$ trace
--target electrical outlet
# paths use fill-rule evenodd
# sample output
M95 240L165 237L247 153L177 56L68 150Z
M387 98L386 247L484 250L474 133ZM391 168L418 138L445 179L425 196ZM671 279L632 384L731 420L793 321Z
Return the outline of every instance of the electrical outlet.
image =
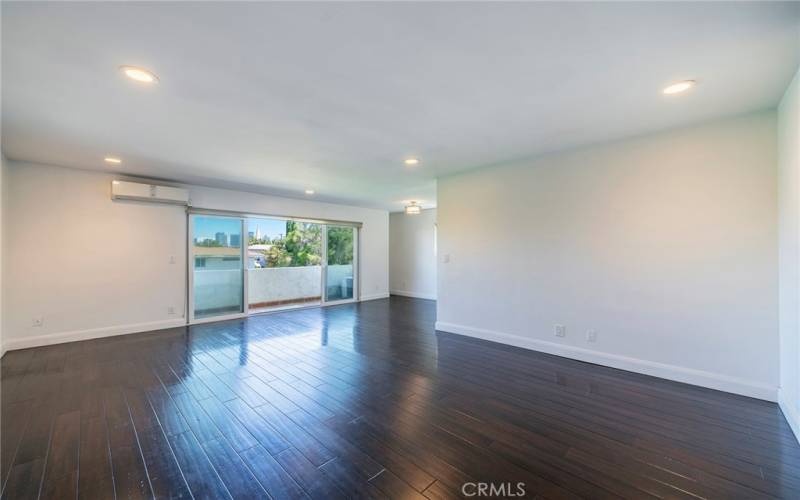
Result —
M43 319L42 317L32 318L32 327L42 327L43 325Z
M597 338L597 334L596 330L590 329L592 330L588 330L586 334L586 338L587 342L596 342Z
M171 306L167 308L167 310L169 315L173 315L175 314L175 310L174 307Z
M556 324L554 327L554 332L555 336L560 337L565 337L566 333L566 330L564 325Z
M174 256L170 256L169 263L170 264L175 264L176 262L175 256L173 255Z

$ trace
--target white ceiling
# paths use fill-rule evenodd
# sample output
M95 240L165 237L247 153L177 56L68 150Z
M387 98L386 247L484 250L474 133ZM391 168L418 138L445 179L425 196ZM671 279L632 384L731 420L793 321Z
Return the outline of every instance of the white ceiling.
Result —
M420 199L426 207L435 204L435 178L444 174L563 149L775 106L800 62L800 3L173 3L2 3L2 147L8 158L132 174L299 197L307 187L317 190L315 199L397 210L405 199ZM149 88L124 78L116 69L125 63L154 69L162 81ZM666 83L695 77L700 84L686 95L668 98L659 92ZM125 162L117 168L103 164L103 156L119 155ZM407 156L419 156L423 163L415 168L402 165Z

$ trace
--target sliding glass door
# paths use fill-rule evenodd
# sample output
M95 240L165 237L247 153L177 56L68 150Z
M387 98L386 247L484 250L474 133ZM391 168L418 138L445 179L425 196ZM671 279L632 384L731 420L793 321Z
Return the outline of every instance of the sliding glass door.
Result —
M242 316L245 312L245 304L243 240L243 219L231 217L190 215L190 274L190 320L220 319Z
M280 309L355 301L358 297L358 228L350 225L265 217L219 215L193 212L189 217L189 318L192 323L243 317L250 314Z
M247 218L248 232L248 304L250 313L320 304L322 299L322 241L323 225L309 222L268 218Z
M325 302L341 302L354 300L357 295L357 266L355 265L357 256L357 228L350 226L326 225L325 250L326 262L324 266Z

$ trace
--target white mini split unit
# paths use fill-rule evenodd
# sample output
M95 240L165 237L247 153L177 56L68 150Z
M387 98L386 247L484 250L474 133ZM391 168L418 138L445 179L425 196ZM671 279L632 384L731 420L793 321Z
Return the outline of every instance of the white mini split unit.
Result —
M172 204L189 206L189 193L186 189L125 181L117 180L113 180L111 188L112 196L112 200L128 200Z

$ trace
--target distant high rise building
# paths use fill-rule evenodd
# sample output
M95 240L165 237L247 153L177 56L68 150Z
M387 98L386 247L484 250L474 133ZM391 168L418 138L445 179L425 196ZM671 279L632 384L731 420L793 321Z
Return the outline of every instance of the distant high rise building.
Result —
M229 243L231 247L237 248L240 247L241 243L241 238L239 234L231 234L229 239Z
M258 227L257 225L255 235L255 239L260 241L262 238L259 225Z
M248 237L250 240L254 239L254 233L253 231L249 231L248 233Z
M215 235L215 240L222 246L226 246L228 245L228 241L227 234L223 232L217 232Z

